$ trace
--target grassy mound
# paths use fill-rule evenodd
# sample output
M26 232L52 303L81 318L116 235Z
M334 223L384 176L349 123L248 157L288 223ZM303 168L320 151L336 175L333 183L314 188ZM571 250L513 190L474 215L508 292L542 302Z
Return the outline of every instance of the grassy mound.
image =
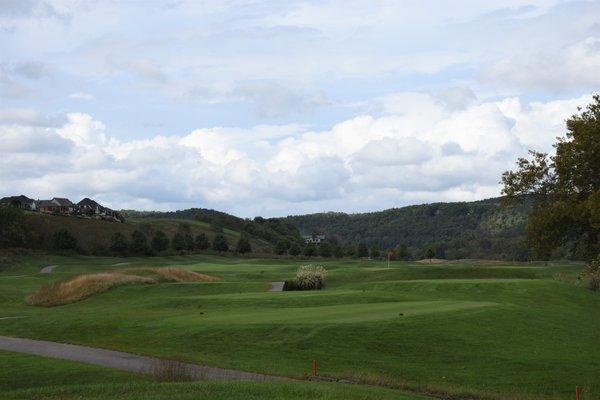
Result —
M115 287L127 284L153 284L161 282L213 282L219 278L190 271L177 267L147 268L131 268L100 273L78 275L43 286L26 297L26 303L30 305L49 307L73 303L103 292Z
M180 267L174 266L166 267L154 268L150 267L132 268L128 268L120 270L116 270L112 272L117 274L150 278L157 282L211 282L220 280L216 277L187 270Z

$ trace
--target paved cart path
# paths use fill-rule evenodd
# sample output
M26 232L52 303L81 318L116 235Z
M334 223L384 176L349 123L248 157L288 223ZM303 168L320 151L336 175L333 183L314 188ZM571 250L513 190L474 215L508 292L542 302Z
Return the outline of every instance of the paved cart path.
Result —
M53 271L56 267L56 265L50 265L43 267L40 271L40 273L46 274L54 272Z
M271 282L269 290L269 292L279 292L283 291L284 285L286 283L282 282Z
M59 343L55 342L0 336L0 350L24 353L47 357L63 359L98 365L135 373L150 374L159 371L165 360L128 353L84 346ZM213 380L249 380L256 381L279 380L289 380L289 378L214 367L188 363L183 363L168 361L168 363L174 363L184 368L188 375L195 379L200 380L208 379Z

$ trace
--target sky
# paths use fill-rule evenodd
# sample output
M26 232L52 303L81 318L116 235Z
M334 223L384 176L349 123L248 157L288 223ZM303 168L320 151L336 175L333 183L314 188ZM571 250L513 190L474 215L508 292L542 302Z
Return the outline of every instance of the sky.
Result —
M0 0L0 196L23 194L36 199L67 197L76 201L89 196L114 209L173 210L194 207L212 208L244 217L288 215L331 211L364 212L421 203L477 200L500 195L500 175L531 149L550 152L556 137L565 133L565 120L600 90L600 1L511 0L503 1L456 0L452 1L303 1L61 1Z

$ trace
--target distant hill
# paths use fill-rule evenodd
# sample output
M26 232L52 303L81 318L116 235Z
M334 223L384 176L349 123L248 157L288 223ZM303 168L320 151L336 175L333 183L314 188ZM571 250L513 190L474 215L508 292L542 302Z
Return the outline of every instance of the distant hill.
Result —
M211 209L197 208L168 212L155 212L127 210L121 210L121 214L125 216L128 220L134 220L141 221L149 219L164 219L196 221L206 223L215 229L224 228L245 233L255 237L263 239L271 243L275 243L280 240L291 242L300 240L299 232L294 224L285 220L278 218L267 218L257 217L252 220L240 218L233 215Z
M68 230L76 239L79 247L84 254L103 255L110 254L111 239L115 233L120 232L128 239L135 230L143 232L150 241L156 231L163 231L170 239L178 230L185 228L194 237L200 233L205 233L211 242L216 234L223 234L228 240L230 245L234 248L238 239L243 235L249 237L254 252L265 253L272 253L273 243L263 238L233 227L229 228L222 225L214 225L198 220L163 216L149 215L142 217L137 217L129 215L125 223L119 223L101 220L80 218L31 212L26 212L24 222L28 232L32 232L31 239L27 241L25 247L43 250L52 250L52 238L55 233L62 230Z
M161 230L170 238L184 226L193 236L204 232L211 241L218 232L224 234L233 246L242 235L249 238L254 252L271 254L277 241L302 243L301 235L324 234L327 241L341 245L347 255L354 254L349 250L361 243L383 250L394 248L402 250L395 252L406 259L424 259L428 248L433 248L436 258L458 259L465 258L519 260L528 260L531 255L524 242L523 233L531 207L529 202L507 206L502 204L501 197L472 202L436 203L395 208L377 212L350 214L335 212L290 216L282 218L263 218L245 219L211 209L195 208L171 212L151 212L128 210L120 210L126 222L122 223L30 212L26 212L27 230L34 233L24 247L52 250L52 237L57 231L66 230L75 236L82 251L88 254L110 254L111 237L119 231L129 238L135 229L142 231L150 240L156 231ZM553 253L552 259L565 258L578 259L573 255L575 246L569 244Z
M437 258L475 258L523 260L529 258L529 252L523 243L523 232L531 206L529 203L508 207L502 206L500 197L472 202L438 203L418 205L390 209L378 212L351 214L333 212L291 216L281 219L292 223L303 234L319 233L342 244L356 244L361 242L383 249L404 245L410 259L424 258L425 251L430 245L434 248Z

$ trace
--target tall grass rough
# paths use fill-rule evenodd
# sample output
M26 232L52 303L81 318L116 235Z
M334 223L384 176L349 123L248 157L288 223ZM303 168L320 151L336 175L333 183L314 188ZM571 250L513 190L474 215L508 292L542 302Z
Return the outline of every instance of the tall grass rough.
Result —
M286 281L284 286L284 290L319 290L323 288L325 283L325 279L327 272L323 266L317 265L304 265L299 267L295 279Z

